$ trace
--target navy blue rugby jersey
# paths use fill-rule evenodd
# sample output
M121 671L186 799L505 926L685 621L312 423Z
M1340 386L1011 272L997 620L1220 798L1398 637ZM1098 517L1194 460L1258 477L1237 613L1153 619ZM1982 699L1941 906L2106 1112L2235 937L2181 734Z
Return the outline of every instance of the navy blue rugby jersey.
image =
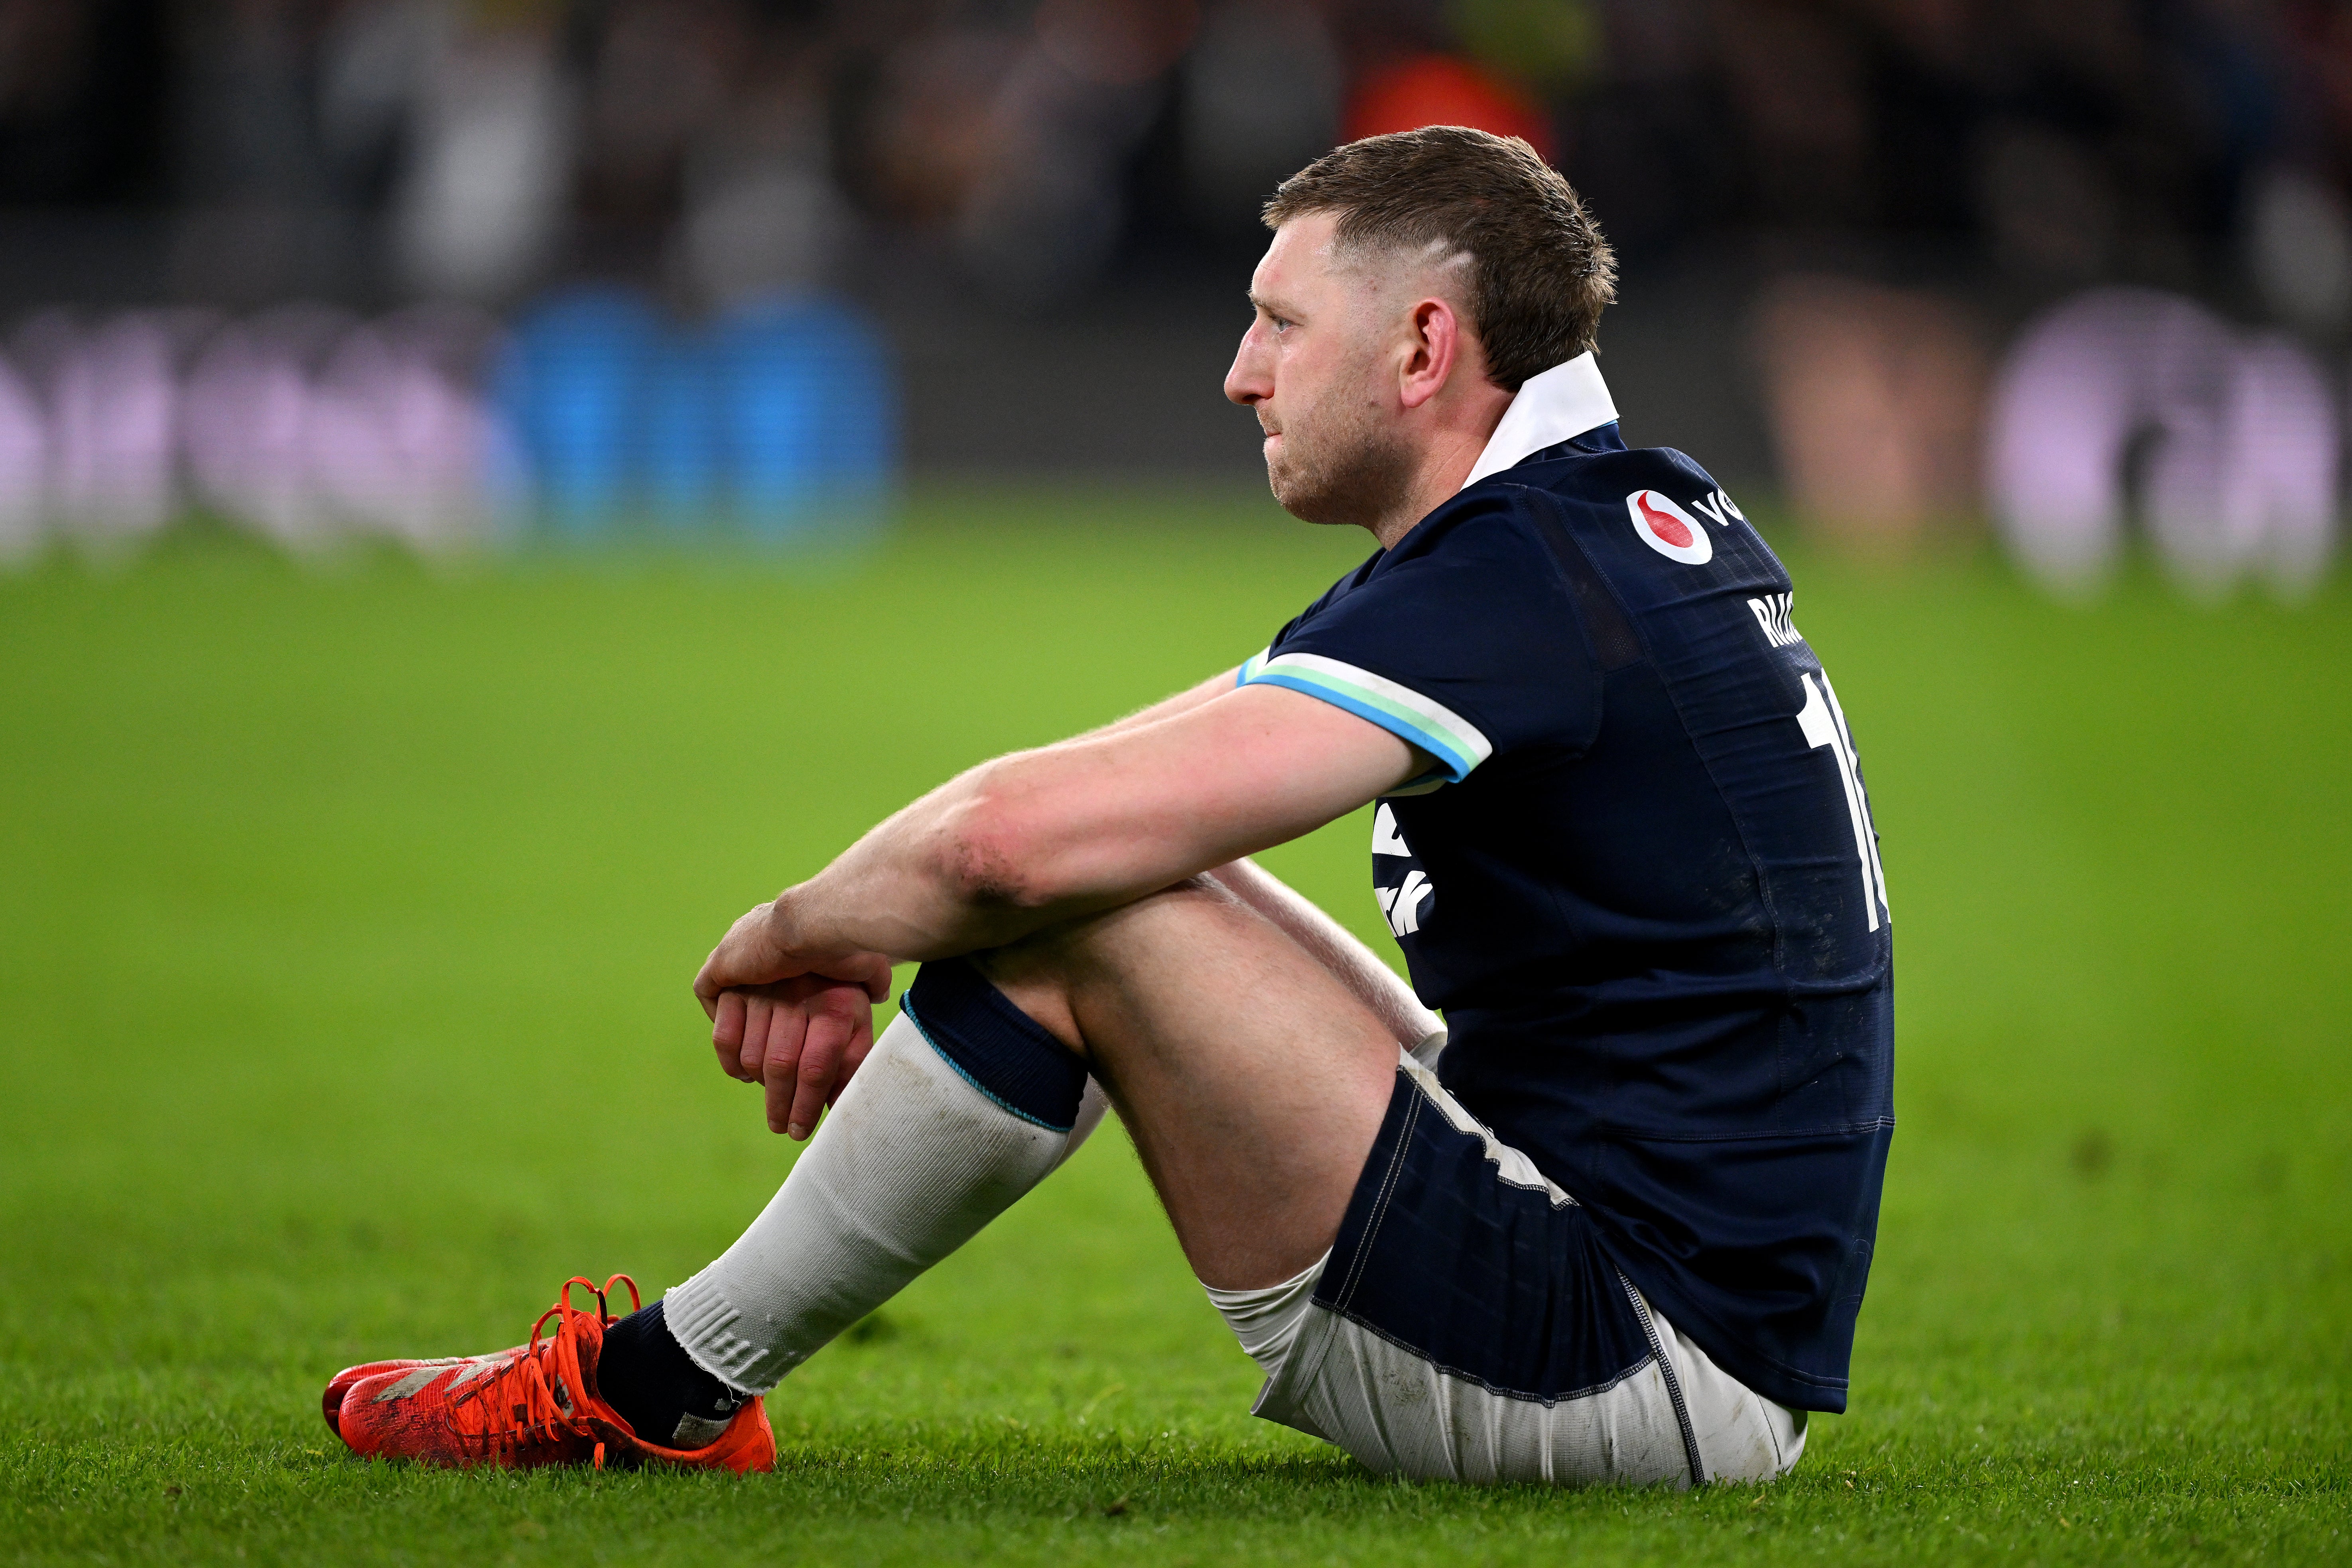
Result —
M1843 1411L1853 1331L1872 1255L1892 1120L1891 931L1877 846L1851 732L1826 673L1795 626L1787 572L1719 486L1678 451L1629 448L1608 421L1472 483L1322 595L1242 670L1241 680L1301 689L1384 726L1437 759L1434 771L1378 804L1371 850L1377 895L1423 1003L1444 1012L1451 1037L1437 1071L1449 1091L1590 1210L1622 1270L1716 1362L1759 1393L1791 1407Z

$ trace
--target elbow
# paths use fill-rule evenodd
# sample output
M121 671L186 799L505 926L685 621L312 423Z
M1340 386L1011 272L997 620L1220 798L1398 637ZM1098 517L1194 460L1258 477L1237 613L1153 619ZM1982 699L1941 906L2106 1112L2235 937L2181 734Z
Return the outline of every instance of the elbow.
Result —
M1029 910L1051 905L1065 894L1043 871L1040 835L1016 805L984 785L950 813L938 838L937 867L940 879L951 896L970 908Z

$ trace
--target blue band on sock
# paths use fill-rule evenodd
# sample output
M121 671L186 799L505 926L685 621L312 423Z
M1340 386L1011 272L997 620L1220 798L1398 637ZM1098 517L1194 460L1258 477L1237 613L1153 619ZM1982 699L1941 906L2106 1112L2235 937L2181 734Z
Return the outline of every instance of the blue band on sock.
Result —
M1011 1113L1054 1131L1072 1131L1088 1073L1082 1060L1013 1005L967 960L957 958L924 963L901 1000L902 1008L940 1056L982 1091Z

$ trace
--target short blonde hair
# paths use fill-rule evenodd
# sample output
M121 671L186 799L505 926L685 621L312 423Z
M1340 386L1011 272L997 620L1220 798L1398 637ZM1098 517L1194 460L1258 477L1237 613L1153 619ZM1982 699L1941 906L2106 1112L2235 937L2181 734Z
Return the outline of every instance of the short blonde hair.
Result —
M1480 341L1491 382L1514 393L1531 376L1595 347L1598 317L1614 299L1614 256L1572 187L1524 141L1459 126L1440 126L1362 139L1332 150L1283 183L1263 210L1269 228L1309 214L1336 213L1336 242L1342 250L1387 251L1443 247L1469 257L1469 323Z

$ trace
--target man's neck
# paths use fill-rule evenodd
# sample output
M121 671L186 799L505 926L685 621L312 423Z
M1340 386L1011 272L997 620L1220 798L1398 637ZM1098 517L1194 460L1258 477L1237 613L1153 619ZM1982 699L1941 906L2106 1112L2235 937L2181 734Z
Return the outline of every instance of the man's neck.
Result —
M1445 427L1433 432L1413 469L1414 478L1398 490L1396 504L1367 527L1383 550L1391 548L1423 518L1461 489L1515 395L1496 390L1498 399L1483 399L1471 418L1453 421Z
M1527 380L1516 395L1484 384L1466 389L1476 395L1447 409L1427 434L1412 481L1398 487L1394 510L1369 527L1384 549L1391 548L1426 516L1468 483L1507 469L1532 454L1617 420L1618 413L1591 350Z

